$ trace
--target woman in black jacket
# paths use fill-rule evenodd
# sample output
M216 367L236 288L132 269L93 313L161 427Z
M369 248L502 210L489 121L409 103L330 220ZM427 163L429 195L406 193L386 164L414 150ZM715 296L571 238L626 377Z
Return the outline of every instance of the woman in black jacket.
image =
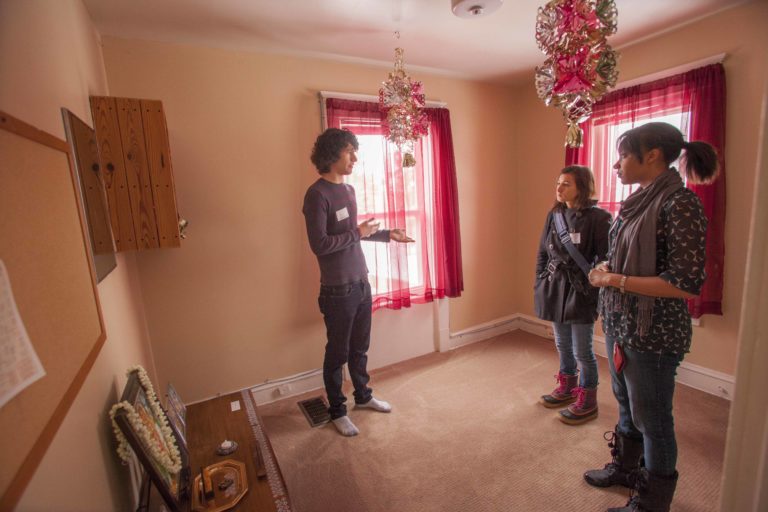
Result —
M546 220L537 256L536 279L534 298L536 314L540 319L552 321L560 362L556 388L550 393L541 397L541 403L549 409L571 404L559 412L559 419L568 424L580 424L596 418L598 413L596 394L598 382L597 363L592 347L593 326L597 316L597 289L592 287L585 272L571 254L559 235L556 218L561 215L566 240L570 241L572 249L582 255L581 265L588 266L605 259L608 248L608 235L612 216L606 211L596 207L591 199L594 189L594 179L590 168L575 165L564 167L557 181L556 201Z

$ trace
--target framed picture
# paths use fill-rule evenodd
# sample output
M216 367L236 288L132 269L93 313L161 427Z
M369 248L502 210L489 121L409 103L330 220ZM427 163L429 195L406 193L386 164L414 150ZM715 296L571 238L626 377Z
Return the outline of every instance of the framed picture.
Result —
M181 449L187 450L186 445L186 432L184 423L177 414L176 410L171 407L165 410L169 424L177 438L179 447Z
M116 408L113 419L169 508L173 512L180 512L184 508L182 504L187 500L189 475L188 456L185 443L171 424L158 402L155 408L150 402L150 394L142 383L137 371L131 371L120 402L126 402L134 411L124 407ZM177 446L181 461L181 471L174 473L170 472L167 467L167 461L171 460L172 450L166 425L171 427L170 435Z
M167 409L169 410L173 409L176 415L183 425L185 425L186 417L186 408L179 396L173 385L169 382L167 390Z
M177 436L184 445L186 450L186 408L172 384L169 383L167 390L166 413L170 424Z

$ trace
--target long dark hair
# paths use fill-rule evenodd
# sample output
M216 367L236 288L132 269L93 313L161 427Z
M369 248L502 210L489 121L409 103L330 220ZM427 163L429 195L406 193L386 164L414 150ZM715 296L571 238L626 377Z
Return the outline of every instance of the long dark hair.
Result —
M593 173L589 167L578 165L568 165L560 171L560 175L566 174L573 177L578 193L573 205L578 209L583 209L591 207L595 202L591 199L594 194L595 188ZM551 209L566 208L566 204L556 201Z
M662 153L667 167L679 157L684 148L686 153L681 161L681 169L689 181L699 184L713 182L719 171L719 165L716 151L710 144L699 141L686 142L680 130L670 124L661 122L653 122L625 131L618 139L618 150L634 155L641 164L643 160L643 153L658 148Z

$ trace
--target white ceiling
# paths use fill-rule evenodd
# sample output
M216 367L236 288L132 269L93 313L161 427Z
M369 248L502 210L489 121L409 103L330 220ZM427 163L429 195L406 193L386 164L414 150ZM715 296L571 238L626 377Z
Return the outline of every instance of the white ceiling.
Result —
M83 0L100 35L243 50L274 52L380 64L391 68L395 46L404 47L406 69L411 72L428 71L466 78L500 82L511 82L524 76L544 59L534 39L537 10L546 0L506 0L496 12L480 19L463 19L452 15L451 0ZM609 41L616 48L744 2L746 0L616 0L618 11L618 32ZM400 32L399 41L394 38L395 30Z

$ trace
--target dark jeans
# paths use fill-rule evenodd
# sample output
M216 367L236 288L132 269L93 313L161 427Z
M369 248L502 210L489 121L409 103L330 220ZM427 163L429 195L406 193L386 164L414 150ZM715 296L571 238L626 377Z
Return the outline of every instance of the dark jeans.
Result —
M617 376L611 355L616 339L606 334L606 347L614 394L619 404L619 432L629 437L643 437L645 466L650 472L662 476L674 475L677 458L677 447L674 430L673 407L673 399L676 371L683 357L681 354L666 354L639 352L625 348L625 364L622 373Z
M329 412L332 420L346 415L346 398L342 391L342 366L347 363L354 390L355 403L367 403L371 399L372 391L367 385L369 381L367 370L367 352L369 347L372 310L371 290L368 281L360 281L353 283L336 286L321 286L318 302L323 315L327 331L327 341L323 366L323 379L330 407Z

